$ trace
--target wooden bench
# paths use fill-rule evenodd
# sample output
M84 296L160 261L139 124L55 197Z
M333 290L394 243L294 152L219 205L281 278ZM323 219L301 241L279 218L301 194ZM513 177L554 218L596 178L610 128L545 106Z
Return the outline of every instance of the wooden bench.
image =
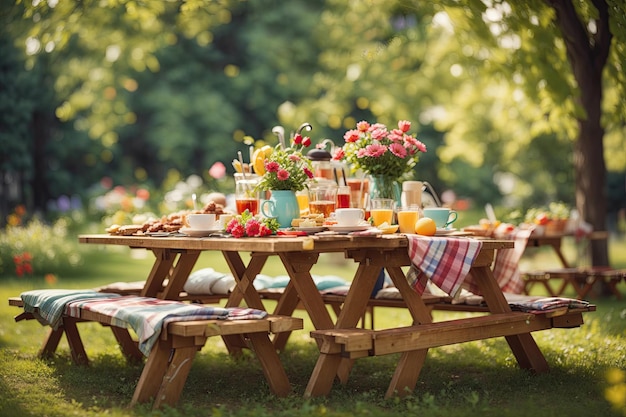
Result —
M495 337L509 336L554 328L573 328L583 324L582 313L595 310L595 305L584 309L562 309L538 314L534 313L518 312L503 313L436 323L423 324L391 329L377 330L353 328L321 330L312 331L311 336L317 340L321 355L319 361L346 358L354 359L398 353L403 353L386 393L385 399L395 395L404 395L413 390L414 386L403 386L403 382L412 379L406 376L420 371L413 369L412 365L406 363L406 354L435 347ZM307 394L315 396L329 394L335 375L327 374L319 377L316 386Z
M196 352L202 348L209 337L217 336L241 339L250 347L259 361L271 391L277 396L286 396L291 390L290 383L268 334L303 329L303 320L298 318L270 315L260 319L238 320L211 320L177 321L171 322L161 333L159 339L150 352L131 401L131 406L154 399L153 407L158 408L165 404L172 406L177 403L192 365ZM135 360L143 357L137 346L137 342L132 339L127 329L115 326L113 317L87 310L81 309L79 318L64 314L60 328L52 331L40 352L42 356L51 354L55 351L62 334L66 334L73 360L80 364L88 364L83 344L76 326L77 322L97 322L111 328L125 355ZM32 313L25 312L15 317L16 321L36 318ZM9 298L9 305L23 307L23 302L19 297Z

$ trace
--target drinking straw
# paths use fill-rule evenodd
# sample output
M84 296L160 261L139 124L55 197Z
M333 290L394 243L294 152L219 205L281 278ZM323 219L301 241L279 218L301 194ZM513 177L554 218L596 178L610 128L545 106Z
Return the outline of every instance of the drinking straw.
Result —
M247 180L247 178L244 167L243 162L242 152L240 151L238 151L238 158L242 168L242 173L244 181L245 180Z

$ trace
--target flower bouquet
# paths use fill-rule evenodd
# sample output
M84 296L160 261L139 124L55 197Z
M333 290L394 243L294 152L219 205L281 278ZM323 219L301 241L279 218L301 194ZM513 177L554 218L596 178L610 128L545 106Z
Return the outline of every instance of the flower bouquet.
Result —
M412 125L410 121L400 120L396 129L389 130L384 124L377 123L371 124L365 120L357 123L356 129L348 130L344 135L345 144L334 151L333 159L350 163L355 170L360 170L374 176L383 176L389 178L398 179L413 169L419 158L419 153L427 151L426 146L413 135L407 133Z
M303 124L298 130L291 140L291 146L286 147L281 143L275 146L271 152L266 152L264 156L263 172L257 172L261 177L257 188L265 191L280 190L284 190L299 191L304 189L308 180L313 178L312 166L310 160L303 156L302 150L311 145L311 139L307 136L301 135L301 130L305 127L311 125Z

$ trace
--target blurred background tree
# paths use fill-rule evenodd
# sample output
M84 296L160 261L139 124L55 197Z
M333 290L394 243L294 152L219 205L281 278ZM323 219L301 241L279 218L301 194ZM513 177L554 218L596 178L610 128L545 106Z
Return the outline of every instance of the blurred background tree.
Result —
M601 192L586 202L617 211L626 205L623 186L626 169L624 75L625 5L613 0L597 1L599 9L589 1L531 1L522 3L459 1L324 1L206 0L137 2L129 0L44 0L32 2L0 0L1 107L0 128L3 217L12 206L25 201L31 210L45 211L61 195L85 195L105 177L115 184L169 187L172 177L183 178L196 173L209 182L208 167L222 161L231 173L230 161L256 139L256 146L275 141L269 130L278 123L291 131L305 121L312 123L314 143L328 137L340 146L344 131L363 119L391 124L407 118L429 149L415 169L415 178L430 181L439 192L450 188L460 197L469 197L478 207L490 202L507 209L524 208L559 200L574 205L581 155L576 139L585 114L577 100L579 91L556 18L555 7L573 6L575 22L586 31L585 50L607 40L597 37L609 25L611 37L602 79L602 124L605 134L594 139L605 152L601 165L588 159L583 178ZM604 171L609 171L612 187L606 187Z

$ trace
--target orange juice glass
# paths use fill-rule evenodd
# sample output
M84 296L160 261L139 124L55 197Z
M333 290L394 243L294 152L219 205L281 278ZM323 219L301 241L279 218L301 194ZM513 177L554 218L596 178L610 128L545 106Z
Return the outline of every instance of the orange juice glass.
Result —
M415 233L415 225L419 217L419 213L417 208L406 208L397 212L397 216L399 228L400 233Z
M310 210L309 209L309 194L307 189L306 189L296 192L296 197L299 207L301 216L309 214Z
M387 224L391 225L393 220L393 215L394 211L395 203L393 199L375 198L376 199L371 199L370 204L371 205L370 210L371 216L374 226L378 226L386 222Z

